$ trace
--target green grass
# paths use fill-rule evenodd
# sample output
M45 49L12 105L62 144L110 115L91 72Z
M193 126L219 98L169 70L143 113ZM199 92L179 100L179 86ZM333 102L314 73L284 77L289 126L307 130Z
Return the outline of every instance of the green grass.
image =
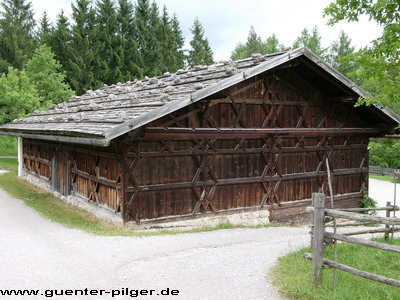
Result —
M0 156L16 156L17 154L17 139L16 137L4 136L0 136Z
M242 228L246 226L233 225L228 222L224 222L214 227L202 227L187 231L165 230L152 231L136 230L132 227L119 226L97 218L91 214L81 209L68 205L63 201L49 193L35 187L22 180L17 177L17 159L0 159L0 169L6 169L11 171L0 175L0 188L4 190L13 197L24 201L26 205L31 207L50 220L61 224L69 228L79 229L95 235L108 236L141 236L182 233L211 231L221 229ZM278 226L279 225L273 223L263 226L252 227L252 228Z
M372 178L385 181L394 182L394 180L393 176L389 176L375 175L369 174L369 177ZM398 180L397 181L398 184L400 181Z
M278 264L273 270L271 276L274 283L282 294L291 299L375 299L399 299L400 292L399 288L376 282L337 270L337 286L336 290L332 291L332 275L333 271L329 269L323 271L323 285L319 288L312 287L312 265L311 261L303 259L303 254L307 252L311 253L311 248L305 248L298 251L291 253L280 259ZM395 279L400 280L400 260L399 254L351 244L338 244L338 256L339 262L361 270ZM333 259L333 247L327 247L324 257L329 259ZM400 245L400 239L394 239L390 244ZM384 242L384 239L378 239L379 242Z

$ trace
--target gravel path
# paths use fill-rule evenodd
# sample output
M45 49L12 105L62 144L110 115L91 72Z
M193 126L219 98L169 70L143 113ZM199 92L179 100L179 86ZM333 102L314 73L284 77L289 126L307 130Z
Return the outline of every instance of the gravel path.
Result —
M386 201L390 201L393 206L394 203L394 183L389 182L387 181L383 181L375 179L369 179L369 196L378 202L378 206L386 206ZM396 196L396 205L399 206L400 204L400 184L397 184L396 189L397 189ZM380 216L385 216L385 211L381 211L376 214ZM396 214L399 215L399 213Z
M87 234L81 231L68 229L44 219L20 201L12 198L0 190L0 268L0 289L118 289L126 287L133 289L150 289L161 290L167 288L180 290L179 297L157 297L180 299L281 299L265 276L279 257L309 243L308 228L291 228L281 227L257 229L238 229L199 233L145 237L100 237ZM141 299L153 299L149 295ZM76 297L64 297L70 299Z
M199 233L144 237L102 237L94 236L78 230L67 229L57 224L44 219L20 201L12 198L0 189L0 289L40 289L42 292L47 289L103 289L108 290L125 288L136 289L154 289L158 291L168 288L180 290L179 296L161 297L157 298L193 299L281 299L266 277L270 269L282 255L309 244L308 228L304 227L295 228L279 227L256 229L236 229ZM372 179L370 183L370 192L372 197L385 203L393 189L393 184ZM32 299L37 297L21 297L9 296L4 299ZM56 299L78 299L75 297L58 297ZM99 296L81 298L83 299L99 299ZM141 299L154 299L150 296L142 296ZM114 299L129 299L121 296Z

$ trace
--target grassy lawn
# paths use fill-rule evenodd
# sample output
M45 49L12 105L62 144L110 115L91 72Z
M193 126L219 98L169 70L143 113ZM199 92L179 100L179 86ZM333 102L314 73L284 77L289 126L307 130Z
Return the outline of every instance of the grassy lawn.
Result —
M369 177L372 178L385 181L394 182L394 180L393 176L389 176L375 175L369 174ZM399 183L399 181L397 178L397 183Z
M5 169L11 171L0 175L0 188L4 190L13 197L23 200L27 206L31 207L50 220L61 224L69 228L73 228L82 230L92 234L107 236L142 236L168 234L209 231L221 229L238 228L245 226L235 226L229 223L222 223L215 227L203 227L196 229L185 231L159 230L161 231L145 231L135 230L131 227L118 226L103 220L98 219L91 214L81 209L68 205L63 201L49 193L35 187L22 180L17 177L17 159L0 159L0 169ZM269 224L265 226L278 226L275 224Z
M335 291L332 290L332 269L323 270L323 284L321 288L313 288L312 283L312 262L303 258L303 254L307 252L311 253L311 248L305 248L285 256L280 259L278 264L274 269L272 273L273 281L283 295L291 299L390 299L399 299L400 292L399 288L376 282L337 270L337 287ZM338 254L339 262L361 270L395 279L400 280L400 260L399 254L351 244L338 244ZM325 252L325 258L333 259L333 247L328 247ZM396 239L389 243L400 246L400 239ZM379 239L378 242L384 242L384 239Z

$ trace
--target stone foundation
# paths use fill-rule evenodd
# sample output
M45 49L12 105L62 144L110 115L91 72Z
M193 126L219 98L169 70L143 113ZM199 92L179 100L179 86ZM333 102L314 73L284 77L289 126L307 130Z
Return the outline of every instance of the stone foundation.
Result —
M270 214L268 210L255 210L257 211L239 212L236 213L231 211L223 212L216 214L200 215L187 217L182 220L177 220L173 217L168 218L161 220L143 220L143 223L139 225L133 222L130 222L125 225L131 226L137 229L149 230L160 229L186 230L195 228L206 227L214 227L224 223L229 223L233 225L254 226L269 224L269 216ZM115 213L107 208L90 202L78 195L70 195L67 197L53 190L51 185L48 181L37 176L23 171L21 178L37 187L45 190L69 204L89 212L99 218L117 225L123 225L123 221L120 213Z
M70 205L84 210L96 216L97 218L102 219L117 225L123 225L121 214L113 212L107 208L90 202L84 198L78 195L70 195L67 197L53 190L51 184L47 181L35 175L30 174L26 172L23 172L21 178L25 180L39 188L46 190Z

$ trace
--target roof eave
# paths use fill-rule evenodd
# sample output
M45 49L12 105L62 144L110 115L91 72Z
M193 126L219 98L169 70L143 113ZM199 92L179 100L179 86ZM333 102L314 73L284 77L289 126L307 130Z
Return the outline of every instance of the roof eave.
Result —
M106 147L110 145L111 140L103 138L85 137L67 136L53 135L49 135L29 133L18 132L6 131L0 131L0 135L4 135L13 136L31 139L43 140L56 142L60 142L80 144L96 146Z

